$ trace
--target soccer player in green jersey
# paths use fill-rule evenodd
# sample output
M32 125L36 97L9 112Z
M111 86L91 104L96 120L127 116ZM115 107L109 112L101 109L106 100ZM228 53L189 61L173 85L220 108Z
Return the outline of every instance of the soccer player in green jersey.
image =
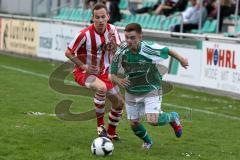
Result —
M169 55L174 57L180 62L182 67L187 68L188 64L188 60L179 55L178 53L168 48L152 42L153 43L142 41L142 29L140 25L136 23L129 23L125 28L125 35L126 41L121 44L113 58L112 63L110 67L110 71L109 78L115 83L125 88L125 102L127 117L130 121L130 124L134 134L144 141L142 148L150 149L153 143L150 137L145 128L140 122L141 116L145 115L148 123L154 126L161 126L167 124L171 125L175 133L176 137L181 137L182 133L182 126L181 126L178 113L174 112L163 112L161 109L161 103L162 99L161 92L161 85L162 75L158 67L162 60L167 59ZM119 76L118 72L122 72L124 76Z

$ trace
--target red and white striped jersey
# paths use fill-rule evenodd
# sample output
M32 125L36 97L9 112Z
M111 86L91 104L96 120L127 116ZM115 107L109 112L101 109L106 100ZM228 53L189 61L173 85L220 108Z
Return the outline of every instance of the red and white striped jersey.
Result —
M104 73L108 68L111 61L112 56L114 55L113 51L111 47L111 43L109 42L115 41L116 44L120 45L121 41L119 34L115 26L110 24L107 24L105 32L102 34L97 33L97 32L93 24L88 27L80 31L70 43L68 46L68 49L81 60L82 63L89 65L93 65L99 67L100 73ZM109 31L114 33L114 37L112 39L109 35Z

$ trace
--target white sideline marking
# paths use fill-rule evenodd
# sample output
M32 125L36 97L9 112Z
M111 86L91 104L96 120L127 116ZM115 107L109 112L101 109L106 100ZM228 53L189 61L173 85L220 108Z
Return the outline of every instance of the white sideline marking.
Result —
M34 112L30 111L28 112L24 112L24 114L36 116L45 116L56 117L56 114L52 114L41 112Z
M239 120L240 122L240 117L238 117L227 115L220 113L213 112L205 110L198 109L192 108L186 106L174 105L176 104L163 103L164 105L180 109L189 110L187 111L191 110L197 112L208 114L213 115L217 115L217 116L225 118L235 120Z
M218 113L205 110L191 108L186 106L177 105L168 103L163 103L163 105L164 105L176 108L187 110L191 110L197 112L213 115L214 115L228 119L235 120L236 120L240 121L240 117L233 116L227 115L221 114L223 113ZM44 78L48 79L49 77L48 75L37 73L21 69L9 66L4 65L0 65L0 67L10 70L17 71L22 73L29 74L35 76ZM75 84L75 82L67 80L65 81L72 84ZM91 98L93 97L86 96L82 96L80 97L85 97L93 99Z
M0 67L10 70L16 71L31 75L44 78L49 79L49 76L44 74L33 72L17 68L9 66L4 65L0 65ZM71 84L75 84L75 85L77 84L73 81L65 80L63 81Z
M0 65L1 67L6 69L20 72L32 75L39 77L48 78L50 77L47 75L38 73L25 70L13 67L4 65Z

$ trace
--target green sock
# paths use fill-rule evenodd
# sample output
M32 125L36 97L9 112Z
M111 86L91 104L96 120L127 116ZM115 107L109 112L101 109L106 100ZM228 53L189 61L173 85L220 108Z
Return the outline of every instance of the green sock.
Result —
M165 112L161 113L160 112L158 119L158 125L161 126L162 126L171 122L174 120L174 116L170 113Z
M150 137L147 132L146 128L141 124L138 125L133 127L134 126L131 127L135 135L137 136L145 142L150 143L152 143L152 141Z

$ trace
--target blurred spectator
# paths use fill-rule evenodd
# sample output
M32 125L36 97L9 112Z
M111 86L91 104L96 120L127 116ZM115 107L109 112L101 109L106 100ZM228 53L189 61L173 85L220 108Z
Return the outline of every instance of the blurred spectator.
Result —
M220 0L220 11L221 9L220 14L219 25L219 29L220 33L222 31L223 21L224 18L230 16L230 15L235 13L235 5L233 1L231 0Z
M206 7L208 15L209 18L216 19L217 11L217 7L216 0L204 0L204 2L203 2Z
M172 14L177 11L184 11L187 5L188 1L189 0L166 0L162 2L162 0L158 0L156 4L151 7L145 7L138 9L133 9L133 8L129 11L133 14L137 14L136 13L140 14L144 13L148 13L152 14L153 13L157 15L162 14L166 16L168 16Z
M223 21L224 18L230 16L231 14L235 14L236 2L232 0L220 0L220 14L219 25L219 29L220 33L222 31ZM208 13L208 17L210 17L216 19L217 17L218 7L217 0L206 0L207 6Z
M201 10L200 5L201 4L197 3L197 0L189 0L191 4L191 6L187 8L183 13L182 11L183 25L183 32L187 32L193 29L198 29L198 25L201 15L202 17L202 24L204 23L207 17L207 11L205 6L203 6ZM179 24L172 27L171 31L176 32L180 32L180 27L182 26Z
M97 0L85 0L85 7L86 9L90 9L99 1Z
M164 16L168 16L172 14L177 11L184 11L188 3L188 0L166 0L164 3L160 4L156 10L154 12L156 15L161 14L166 15Z
M154 5L149 7L150 6L146 7L145 7L137 9L131 8L130 11L132 14L139 14L146 13L150 13L156 10L161 3L162 0L158 0Z
M122 20L121 19L121 15L119 7L120 0L99 0L98 2L102 3L106 5L109 13L110 18L108 22L109 23L113 24L114 22ZM95 4L97 3L93 3L93 5ZM92 24L92 19L91 22Z
M121 19L121 15L119 7L120 0L109 0L107 1L107 5L109 12L110 18L109 23L113 24L114 22L122 20Z

